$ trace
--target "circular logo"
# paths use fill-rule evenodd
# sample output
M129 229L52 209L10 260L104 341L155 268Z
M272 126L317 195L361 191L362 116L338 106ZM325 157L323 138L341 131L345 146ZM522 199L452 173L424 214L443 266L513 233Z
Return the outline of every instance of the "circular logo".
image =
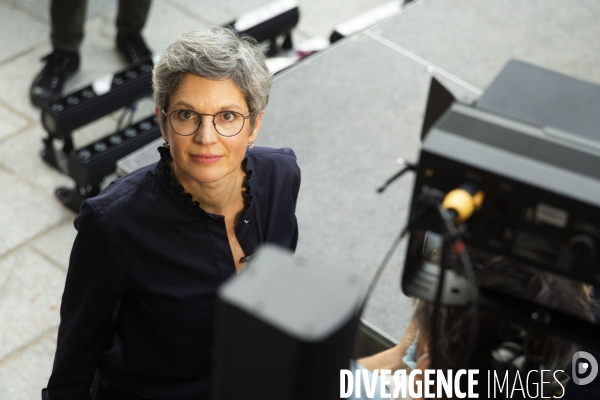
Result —
M572 378L575 384L580 385L586 385L590 383L595 379L598 374L598 364L596 359L590 353L583 351L579 351L574 354L572 358ZM577 363L582 359L586 361ZM585 376L583 378L580 376Z

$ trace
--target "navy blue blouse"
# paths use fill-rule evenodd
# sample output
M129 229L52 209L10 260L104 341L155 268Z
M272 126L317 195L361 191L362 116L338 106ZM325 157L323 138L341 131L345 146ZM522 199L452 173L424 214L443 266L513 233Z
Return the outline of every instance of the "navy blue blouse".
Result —
M202 399L209 396L213 323L217 287L236 271L223 216L206 213L182 188L171 180L170 169L166 163L168 152L161 148L161 162L142 168L114 182L97 196L84 202L75 223L78 233L72 251L61 308L61 320L53 371L47 388L51 400L87 400L95 369L99 368L105 380L116 387L156 399ZM246 173L246 206L235 233L246 256L254 254L260 244L270 242L295 250L298 234L295 207L300 184L300 173L293 150L256 147L248 151L242 165Z

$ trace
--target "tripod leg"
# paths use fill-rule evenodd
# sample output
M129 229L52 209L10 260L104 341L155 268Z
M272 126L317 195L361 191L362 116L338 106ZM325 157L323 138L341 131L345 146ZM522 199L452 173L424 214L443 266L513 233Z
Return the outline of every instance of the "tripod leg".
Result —
M40 156L42 157L43 161L47 163L50 166L60 171L57 161L55 151L53 144L53 138L48 136L42 140L44 146L40 152Z
M288 31L285 35L284 40L282 44L282 49L288 50L293 48L292 37L291 31Z
M277 38L278 37L273 37L275 38L270 39L269 44L269 49L267 52L267 56L273 56L277 54L278 53Z

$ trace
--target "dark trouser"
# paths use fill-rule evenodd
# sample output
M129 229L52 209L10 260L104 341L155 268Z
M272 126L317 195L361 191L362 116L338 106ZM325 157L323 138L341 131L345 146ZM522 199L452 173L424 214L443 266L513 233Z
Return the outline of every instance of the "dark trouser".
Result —
M100 380L97 392L90 400L147 400L152 398L142 395L140 395L123 391L110 385L106 381Z
M78 52L84 33L84 27L87 4L87 0L51 0L51 18L52 26L51 39L53 48L68 51ZM119 33L140 32L144 26L150 8L151 0L120 0L116 24Z

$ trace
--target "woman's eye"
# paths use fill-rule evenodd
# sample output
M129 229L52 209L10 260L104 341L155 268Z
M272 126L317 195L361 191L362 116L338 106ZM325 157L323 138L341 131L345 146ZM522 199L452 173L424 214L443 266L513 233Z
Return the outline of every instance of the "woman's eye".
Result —
M224 112L220 114L221 118L224 122L232 122L235 120L236 116L234 113L230 112Z
M190 120L194 118L194 113L193 113L189 111L180 111L178 114L178 118L182 120Z

